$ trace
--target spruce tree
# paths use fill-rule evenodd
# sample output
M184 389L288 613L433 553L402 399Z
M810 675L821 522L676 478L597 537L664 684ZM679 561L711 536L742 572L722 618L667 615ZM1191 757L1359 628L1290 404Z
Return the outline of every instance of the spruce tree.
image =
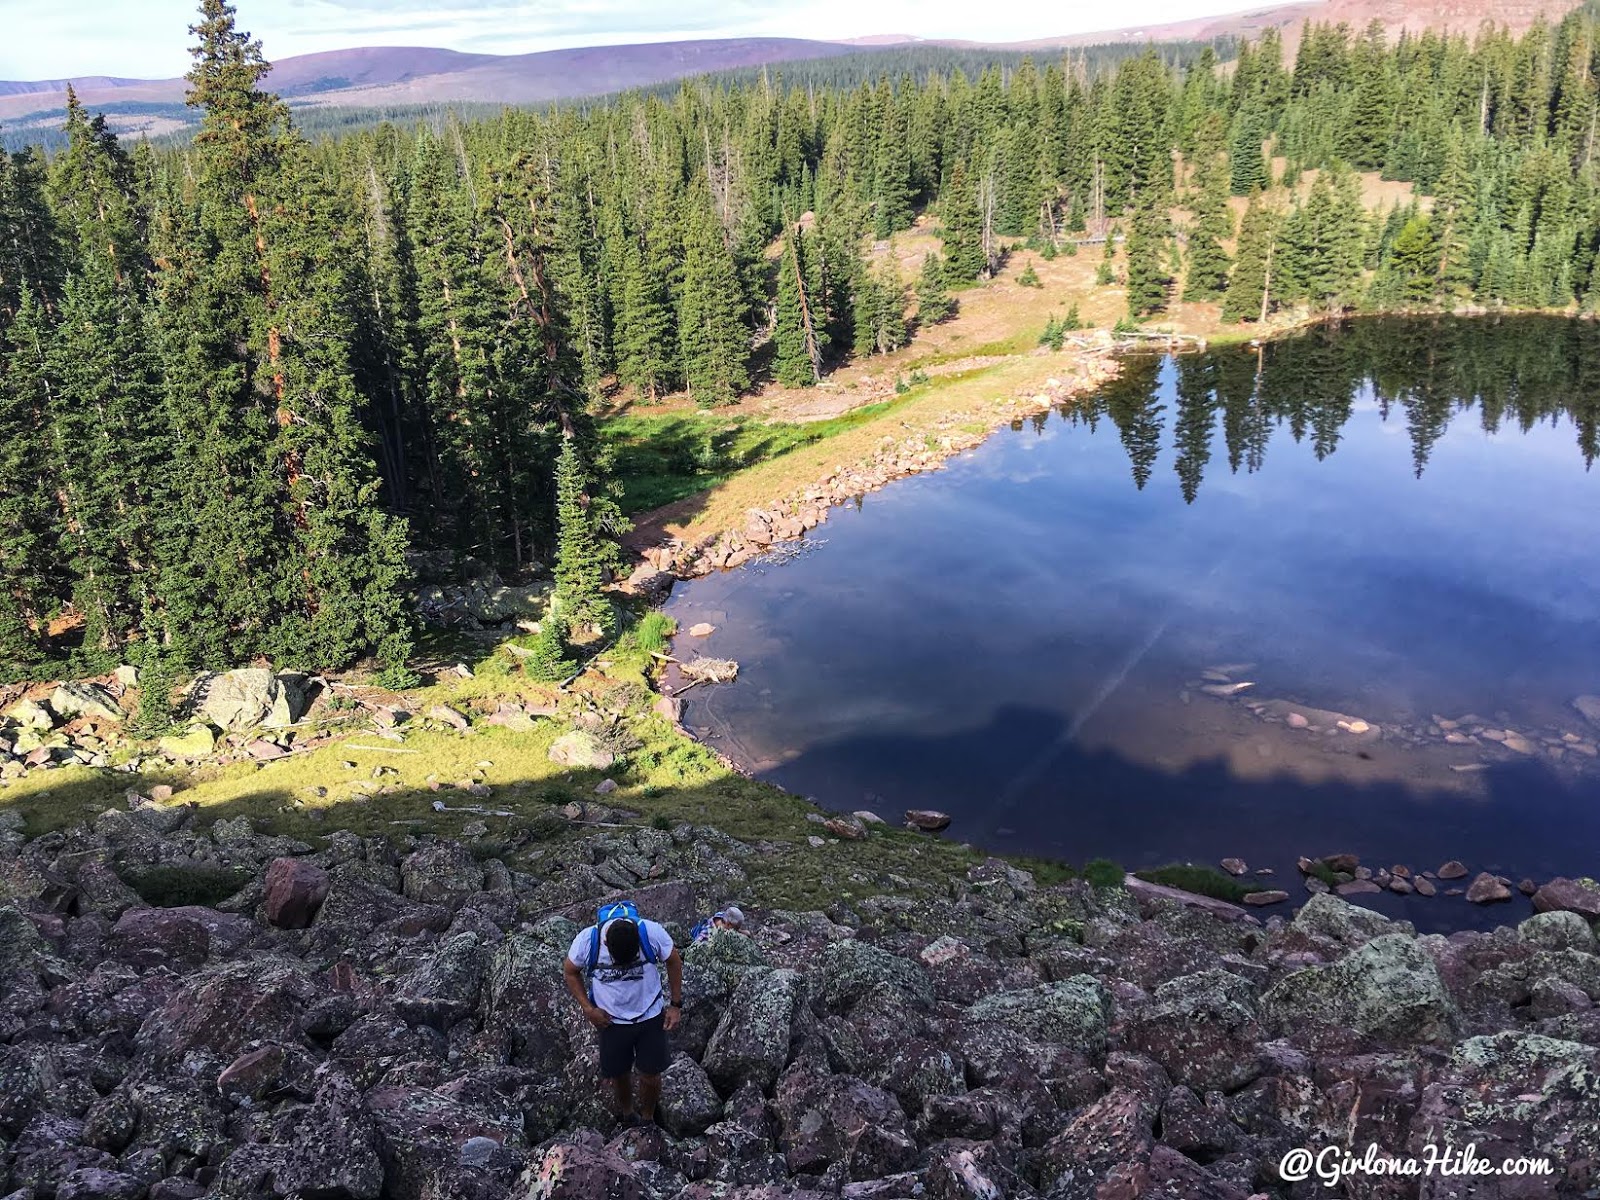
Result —
M1166 309L1170 279L1165 272L1165 244L1169 223L1164 209L1153 202L1153 196L1138 204L1127 243L1127 297L1130 316L1141 317Z
M821 374L821 354L816 332L815 291L808 288L804 270L802 236L792 229L785 235L783 252L778 264L774 376L784 387L807 387L819 382Z
M1236 116L1229 146L1230 180L1232 194L1239 196L1250 196L1265 189L1270 183L1269 169L1262 148L1265 134L1260 114L1246 109Z
M1195 219L1189 240L1188 267L1183 296L1186 301L1215 301L1225 289L1231 260L1223 244L1234 237L1234 217L1228 201L1229 179L1222 155L1212 144L1221 140L1221 119L1213 113L1202 130L1202 156L1196 161L1190 207Z
M680 299L678 327L683 359L683 369L689 392L697 404L705 406L731 404L750 384L746 362L750 341L741 310L742 295L735 266L720 227L711 211L696 205L688 215L689 226L685 237L684 280Z
M1261 201L1253 199L1242 220L1235 263L1223 301L1223 320L1236 322L1263 320L1270 307L1272 267L1277 221L1275 212Z
M937 254L929 252L924 258L916 290L918 303L917 320L919 327L932 326L953 317L957 306L947 287L944 264Z
M0 314L0 451L0 678L14 678L45 658L44 623L54 605L51 594L56 584L51 578L54 545L60 534L54 505L49 494L51 458L45 424L49 400L43 366L44 312L29 290L22 289L10 314Z
M600 533L591 520L587 473L575 438L564 438L555 469L555 498L557 541L552 617L546 620L553 628L557 620L564 624L570 636L608 635L614 624L614 613L604 591L605 554Z
M987 268L982 237L982 221L975 188L969 181L964 163L957 160L940 200L940 212L944 253L947 275L952 282L969 283L976 281Z

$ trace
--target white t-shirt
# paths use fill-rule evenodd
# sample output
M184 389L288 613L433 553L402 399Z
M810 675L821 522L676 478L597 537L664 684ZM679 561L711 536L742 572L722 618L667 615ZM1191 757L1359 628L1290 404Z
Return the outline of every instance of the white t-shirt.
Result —
M648 937L655 954L656 963L646 962L643 949L632 964L624 967L614 965L602 929L597 964L589 981L594 1004L620 1023L631 1024L651 1019L663 1011L666 1001L662 971L657 967L673 953L674 944L664 927L643 917L639 922L642 937ZM580 932L571 944L568 959L582 970L587 970L594 934L594 925Z

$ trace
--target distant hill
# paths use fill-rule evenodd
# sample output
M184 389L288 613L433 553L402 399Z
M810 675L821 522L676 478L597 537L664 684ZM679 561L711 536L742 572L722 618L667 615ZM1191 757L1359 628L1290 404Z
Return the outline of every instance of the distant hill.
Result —
M297 105L393 109L443 103L529 104L604 94L703 74L774 63L871 52L874 46L782 38L738 38L568 49L517 55L470 54L423 47L366 47L285 58L275 63L266 83ZM179 130L190 118L183 106L186 85L184 79L146 80L96 76L73 80L82 101L91 111L104 111L117 131L160 135ZM66 80L0 83L0 120L10 141L56 130L64 107ZM905 45L898 37L877 44L887 49Z
M1392 39L1405 29L1415 32L1427 29L1473 34L1486 20L1521 33L1542 16L1554 22L1581 5L1582 0L1311 0L1159 25L1124 28L1025 43L1028 48L1092 45L1105 42L1194 40L1205 41L1223 37L1254 38L1268 28L1282 29L1291 48L1298 43L1298 32L1303 23L1346 23L1356 30L1363 30L1374 20L1380 21Z
M527 105L594 96L669 83L682 78L777 64L944 48L1003 53L1146 42L1208 43L1222 39L1258 36L1266 28L1281 28L1292 53L1302 22L1345 22L1359 30L1378 19L1390 33L1427 28L1472 32L1489 20L1522 32L1540 16L1555 20L1577 7L1580 0L1310 0L1174 23L995 45L963 41L930 41L903 34L888 34L834 42L784 38L732 38L568 49L516 55L473 54L426 47L365 47L285 58L276 63L266 82L300 109L325 109L327 122L339 123L350 114L404 115L445 105ZM184 105L185 81L93 76L73 80L85 107L105 113L118 133L154 136L180 133L194 118ZM37 140L52 145L58 136L67 80L0 82L0 145Z

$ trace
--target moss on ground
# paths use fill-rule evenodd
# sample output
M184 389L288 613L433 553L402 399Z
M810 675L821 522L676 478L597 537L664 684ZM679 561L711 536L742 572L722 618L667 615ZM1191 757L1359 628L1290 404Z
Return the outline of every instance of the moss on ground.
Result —
M1261 885L1245 882L1209 866L1177 863L1141 870L1135 873L1140 879L1197 894L1234 903L1241 903L1246 895L1263 890Z

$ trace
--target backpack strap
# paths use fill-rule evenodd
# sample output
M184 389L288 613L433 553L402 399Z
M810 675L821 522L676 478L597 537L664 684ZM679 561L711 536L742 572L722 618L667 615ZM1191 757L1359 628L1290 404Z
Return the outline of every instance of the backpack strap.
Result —
M635 922L639 936L642 956L645 962L653 966L658 965L657 955L643 920L641 919Z
M592 928L592 934L586 971L586 991L590 1003L594 1004L594 995L593 978L595 970L598 964L601 940L601 928L598 920Z

